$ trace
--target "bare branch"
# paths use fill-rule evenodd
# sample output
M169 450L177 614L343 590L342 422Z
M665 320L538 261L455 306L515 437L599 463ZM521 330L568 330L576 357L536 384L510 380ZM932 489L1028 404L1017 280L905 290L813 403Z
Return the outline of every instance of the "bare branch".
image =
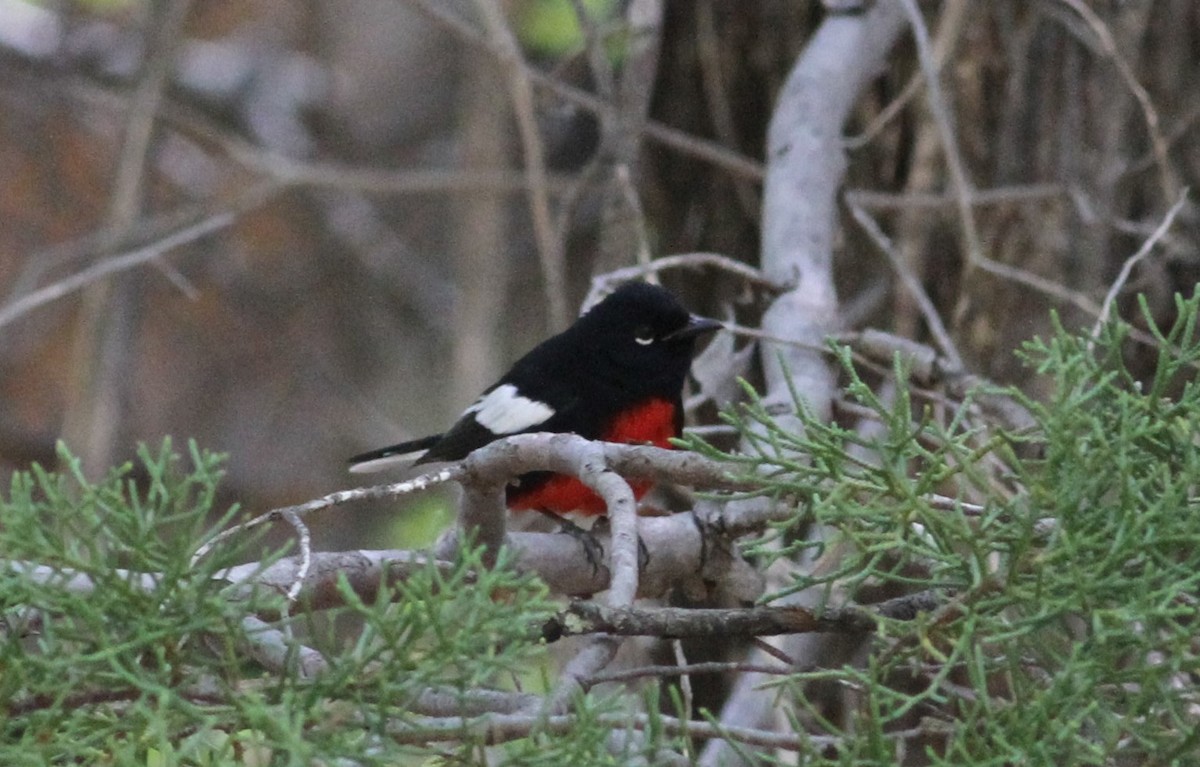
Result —
M173 249L195 241L211 233L232 225L236 216L230 212L223 212L187 227L151 244L126 253L106 258L70 276L27 294L0 308L0 327L5 326L28 312L87 286L110 275L139 266L162 256Z
M252 657L266 668L279 672L294 672L302 679L312 679L328 670L328 664L323 656L316 650L301 644L284 632L271 626L254 616L248 616L241 620L249 642L247 649Z
M1078 14L1097 37L1104 52L1111 58L1119 73L1138 103L1144 118L1158 168L1161 188L1165 199L1170 199L1176 186L1172 179L1172 173L1168 158L1167 143L1162 134L1158 113L1146 89L1138 80L1130 65L1117 47L1116 42L1107 26L1091 7L1081 0L1059 0Z
M684 154L712 164L733 174L760 182L765 174L760 163L726 147L648 119L644 128L647 137ZM588 92L565 83L552 76L526 66L525 74L532 83L545 88L573 104L605 118L615 108L612 104ZM455 35L468 44L484 48L499 56L494 46L468 23L430 0L407 0L408 4Z
M447 717L409 723L391 722L387 730L388 736L401 743L422 743L442 741L461 741L464 737L477 738L489 746L525 737L537 732L561 734L570 732L579 725L574 715L557 715L545 716L513 714L509 715L495 714L475 718ZM726 739L753 746L801 752L836 746L840 741L838 737L797 733L779 733L748 727L732 727L710 722L686 721L665 715L627 714L594 714L594 720L607 727L643 730L653 727L671 735L683 735L702 740ZM918 737L923 733L918 729L889 733L888 737L899 741Z
M935 592L922 592L868 607L851 606L826 609L820 612L796 605L717 609L655 607L641 608L617 608L588 601L574 601L545 626L544 634L548 638L600 632L624 636L654 636L664 638L711 638L741 636L770 636L805 633L868 633L873 631L880 617L910 620L919 613L935 610L945 600Z
M975 190L967 175L950 115L941 91L939 66L930 42L928 32L916 0L900 0L900 4L908 18L917 46L918 58L925 78L929 106L941 139L956 203L968 264L975 264L983 259L983 252L973 208L970 202Z
M614 270L593 277L588 295L583 304L584 308L590 307L621 284L650 275L673 269L695 269L710 267L738 277L750 284L762 287L773 292L782 292L790 286L771 281L759 270L745 263L718 253L697 252L664 256L653 260L648 263Z
M1166 234L1187 201L1189 189L1185 188L1158 226L1142 244L1137 251L1126 260L1104 299L1100 308L1098 317L1091 331L1091 338L1093 342L1098 338L1105 323L1107 322L1116 298L1132 273L1134 266L1150 254L1154 247Z
M875 220L864 210L857 205L849 204L853 218L885 255L901 283L917 304L929 330L944 355L954 368L962 369L962 358L933 303L919 281L905 265L904 260Z
M529 185L529 198L534 234L543 273L545 292L551 327L557 331L568 324L567 295L562 237L554 229L547 190L545 157L536 118L528 66L524 61L518 44L498 0L476 0L475 5L487 28L493 51L507 71Z
M866 189L852 189L845 192L844 197L847 203L868 210L874 209L897 210L918 208L935 209L949 208L957 204L957 199L953 195L915 192L900 193L884 192ZM1042 184L1012 185L986 189L974 189L968 199L972 206L979 207L1036 202L1064 197L1065 191L1061 184Z
M289 604L295 601L311 568L312 560L311 534L307 526L295 510L285 510L281 512L282 518L296 530L300 555L300 564L294 582L289 586L286 595Z
M648 677L670 677L685 674L693 675L754 672L773 675L784 675L794 672L795 667L737 662L704 662L687 664L645 666L599 673L587 681L593 685L611 682L617 682Z
M763 342L760 352L767 387L763 405L790 412L795 395L805 398L809 411L824 420L831 416L837 381L819 348L832 331L838 314L832 267L837 218L837 196L847 170L841 131L858 98L882 66L903 28L904 14L896 3L876 3L864 14L827 16L809 40L782 87L768 130L766 154L768 165L763 203L762 236L762 269L771 281L790 284L790 289L774 300L762 318L761 330L767 335L798 340L811 349ZM719 716L723 729L760 725L773 712L773 696L759 688L764 679L753 673L740 675ZM728 745L714 742L707 745L698 762L703 765L736 764L742 760ZM800 431L804 426L798 417L791 415L777 419L780 429Z

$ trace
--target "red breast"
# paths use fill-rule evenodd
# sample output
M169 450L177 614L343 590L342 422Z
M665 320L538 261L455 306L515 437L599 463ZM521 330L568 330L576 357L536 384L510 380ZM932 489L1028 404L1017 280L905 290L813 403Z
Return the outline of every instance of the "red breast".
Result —
M649 444L663 448L672 448L670 440L678 436L678 418L675 405L666 399L652 399L636 408L628 410L616 418L601 437L603 441L618 443ZM564 475L556 475L526 492L517 491L509 494L508 507L514 511L541 510L562 514L574 511L587 515L601 515L606 513L606 505L601 498L575 478ZM635 497L639 501L654 484L647 480L629 481Z

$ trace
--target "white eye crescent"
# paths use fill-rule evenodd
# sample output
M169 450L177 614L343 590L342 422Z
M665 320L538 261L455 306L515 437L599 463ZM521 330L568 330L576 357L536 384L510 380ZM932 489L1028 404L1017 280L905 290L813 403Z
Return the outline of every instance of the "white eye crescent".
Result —
M653 343L655 339L653 332L650 328L643 326L635 329L634 334L634 341L640 345L647 346Z

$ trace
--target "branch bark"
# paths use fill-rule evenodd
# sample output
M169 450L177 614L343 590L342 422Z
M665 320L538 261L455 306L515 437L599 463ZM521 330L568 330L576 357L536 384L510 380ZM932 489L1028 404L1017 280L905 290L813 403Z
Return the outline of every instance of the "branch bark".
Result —
M662 607L640 608L618 608L587 601L575 601L543 627L544 638L550 641L566 636L601 632L624 636L654 636L664 638L717 638L735 636L769 636L806 633L868 633L873 631L880 617L910 620L919 613L933 611L943 600L934 592L920 592L893 599L873 607L849 606L818 611L798 606L761 606L745 608L701 609Z
M790 413L795 394L815 416L829 419L836 390L834 375L817 350L831 332L838 313L832 270L833 244L838 220L836 202L847 165L840 131L861 93L883 65L906 20L900 3L877 3L865 14L831 15L825 19L800 56L781 91L768 129L766 178L763 203L762 270L768 280L793 287L775 299L763 317L761 329L768 336L800 340L804 345L761 344L766 388L764 405L784 414L777 420L782 429L803 429L799 419ZM759 727L773 715L774 693L762 689L768 679L757 673L742 674L720 714L722 727ZM728 743L714 741L702 752L700 765L742 764L741 756ZM812 658L818 647L800 643L782 648L791 657ZM757 651L750 661L762 662Z

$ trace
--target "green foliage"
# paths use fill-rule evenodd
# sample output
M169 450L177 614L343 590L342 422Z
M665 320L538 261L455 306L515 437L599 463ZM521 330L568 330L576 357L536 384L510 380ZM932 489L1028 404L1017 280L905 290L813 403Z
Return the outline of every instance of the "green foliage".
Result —
M805 433L784 432L757 402L732 418L753 446L752 455L736 458L765 480L769 493L795 502L797 516L754 546L760 556L774 560L814 547L818 563L783 591L821 587L831 603L929 590L944 594L945 607L914 622L884 621L876 633L867 663L795 674L783 682L802 722L843 738L837 752L821 752L805 764L881 765L898 763L902 748L925 750L928 763L952 765L1200 764L1196 708L1200 645L1195 639L1200 590L1200 392L1194 376L1200 348L1195 336L1198 298L1177 301L1178 321L1164 337L1153 377L1139 382L1122 356L1125 326L1114 322L1094 341L1057 329L1053 339L1029 343L1022 357L1054 386L1050 401L1038 403L1006 390L1031 412L1037 427L1007 435L986 420L979 401L998 392L977 391L956 409L941 400L925 405L901 387L892 401L883 401L858 374L847 350L839 350L851 398L876 415L881 430L868 436L803 415ZM816 681L833 681L856 692L844 721L807 702ZM935 494L957 500L958 507L933 501ZM906 380L902 364L896 362L895 378Z
M902 386L883 398L841 349L849 396L873 415L878 429L855 431L803 415L804 432L785 431L756 401L730 418L742 429L751 450L727 457L797 512L751 546L764 563L779 561L792 578L768 598L811 588L832 606L933 591L943 606L914 620L883 620L852 661L778 677L779 702L798 730L826 736L797 760L807 765L1078 765L1199 763L1196 617L1200 599L1200 525L1196 486L1200 471L1200 392L1194 379L1200 348L1194 332L1200 298L1178 301L1178 322L1163 336L1154 374L1138 379L1122 356L1126 329L1114 322L1095 341L1062 330L1022 351L1030 369L1051 383L1049 400L1037 403L1013 391L973 391L962 404ZM232 590L221 571L257 555L261 542L239 537L192 564L197 546L210 536L221 459L191 446L185 462L166 445L92 483L64 450L61 474L35 469L17 474L0 506L0 540L6 565L0 573L0 700L4 700L0 764L194 765L351 763L368 765L466 763L605 765L657 762L660 748L694 755L695 745L668 733L657 713L659 690L648 685L638 733L613 723L631 709L629 696L592 694L576 699L571 719L498 738L485 719L422 719L413 704L431 689L465 701L475 690L503 688L548 664L535 632L552 608L543 587L501 565L489 570L469 548L451 568L430 565L365 599L341 583L344 607L281 621L285 641L315 649L327 668L313 678L257 664L248 652L259 631L246 616L286 613L280 595ZM997 396L1014 398L1030 413L1034 427L1007 434L986 415ZM899 359L893 378L907 380Z
M573 0L523 0L518 3L514 26L523 45L533 52L547 57L558 57L576 54L583 49L585 38ZM589 16L591 23L603 26L619 18L617 4L612 0L582 0L580 6ZM620 35L609 35L606 40L606 49L611 60L618 63L623 56L626 43Z
M543 654L529 627L541 625L549 608L541 586L502 567L486 572L471 551L451 571L430 566L365 602L343 585L345 608L292 620L291 635L321 653L330 669L311 680L257 665L247 653L257 631L246 616L281 613L284 603L278 594L233 592L220 575L225 568L255 557L262 547L250 535L229 542L192 564L193 553L209 535L221 459L190 445L188 465L165 444L157 453L142 449L138 463L118 467L100 482L88 482L74 458L61 449L62 474L35 468L14 475L8 496L0 501L0 546L6 562L0 574L0 698L3 708L0 764L179 765L302 764L348 756L358 764L392 764L414 749L386 738L385 727L414 719L405 707L426 689L467 690L530 666ZM468 736L461 747L466 755L479 744Z

